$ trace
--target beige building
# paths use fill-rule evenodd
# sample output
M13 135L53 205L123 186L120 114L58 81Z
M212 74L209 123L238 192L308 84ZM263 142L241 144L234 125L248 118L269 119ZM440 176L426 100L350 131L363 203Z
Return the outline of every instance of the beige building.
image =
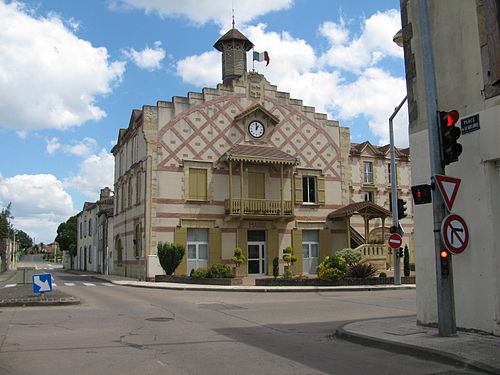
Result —
M201 93L190 92L187 97L178 97L133 111L128 128L120 130L117 144L112 150L115 157L115 199L113 269L117 274L146 279L163 273L155 253L159 242L174 242L186 245L186 255L175 274L189 274L191 270L217 263L230 263L235 247L241 247L247 260L242 268L249 275L272 275L272 262L275 257L281 258L284 247L293 246L298 257L295 273L312 274L323 257L348 246L351 238L351 226L360 223L368 230L356 237L361 243L379 219L379 226L390 214L385 196L387 189L387 154L370 145L353 156L349 130L286 93L279 91L260 74L247 71L246 52L252 48L252 43L236 29L232 29L213 45L222 53L223 83L214 88L204 88ZM401 169L401 189L409 187L408 153L400 149ZM364 160L373 162L375 180L368 184L362 182ZM365 196L360 191L366 188L373 193L373 201L344 211L337 211L358 200L365 202ZM385 256L385 245L379 244L380 254Z
M500 248L498 238L500 222L500 63L499 2L492 0L443 0L439 1L427 1L433 53L436 76L438 110L443 111L457 110L460 114L459 126L462 132L458 142L464 147L458 161L446 166L446 175L462 179L452 212L461 216L467 224L469 232L469 243L463 252L452 257L456 324L458 328L473 329L500 335ZM430 183L430 171L428 134L418 4L417 0L403 0L401 4L410 126L410 145L412 152L412 177L413 185ZM417 317L420 322L430 324L437 322L437 312L435 254L433 239L432 205L415 206L415 246L417 275Z

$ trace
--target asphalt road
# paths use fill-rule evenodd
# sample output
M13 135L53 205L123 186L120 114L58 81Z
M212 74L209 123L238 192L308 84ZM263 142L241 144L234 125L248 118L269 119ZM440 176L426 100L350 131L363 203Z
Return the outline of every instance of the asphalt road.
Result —
M82 305L59 307L5 308L0 310L0 374L121 374L357 374L463 374L468 373L449 366L342 341L331 337L335 329L347 321L415 314L415 290L360 292L296 293L254 293L179 291L136 288L112 285L87 276L52 270L57 288L82 299Z

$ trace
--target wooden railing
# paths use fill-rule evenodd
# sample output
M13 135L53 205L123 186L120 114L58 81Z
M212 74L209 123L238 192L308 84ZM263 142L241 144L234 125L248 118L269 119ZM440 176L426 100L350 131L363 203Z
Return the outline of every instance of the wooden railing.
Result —
M250 216L293 216L293 210L292 201L286 200L253 199L247 198L239 199L241 198L225 199L225 212L227 215Z

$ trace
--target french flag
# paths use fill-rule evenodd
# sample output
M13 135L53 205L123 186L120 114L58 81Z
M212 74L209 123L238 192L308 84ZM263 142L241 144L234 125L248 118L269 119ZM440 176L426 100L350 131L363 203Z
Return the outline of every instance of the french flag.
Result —
M261 53L254 51L253 54L253 60L259 62L266 61L266 66L269 65L270 60L269 55L267 51L261 52Z

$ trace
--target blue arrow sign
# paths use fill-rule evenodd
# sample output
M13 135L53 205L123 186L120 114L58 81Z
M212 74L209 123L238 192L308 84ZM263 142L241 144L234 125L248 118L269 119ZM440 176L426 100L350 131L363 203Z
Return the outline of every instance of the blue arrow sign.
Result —
M39 293L52 292L52 278L51 274L40 274L38 275L33 275L32 278L33 289L33 293Z

